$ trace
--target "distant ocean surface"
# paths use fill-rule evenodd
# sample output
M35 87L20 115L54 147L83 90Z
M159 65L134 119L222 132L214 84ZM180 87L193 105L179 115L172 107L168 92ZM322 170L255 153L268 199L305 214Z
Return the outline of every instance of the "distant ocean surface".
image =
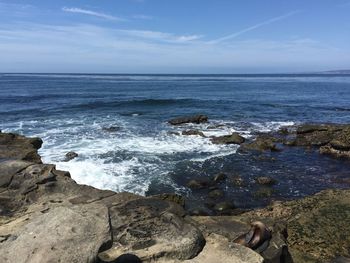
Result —
M204 192L193 192L185 186L191 178L209 177L221 172L237 174L249 182L247 187L235 188L228 185L223 186L227 198L234 201L238 207L248 208L261 205L270 201L256 198L252 194L257 187L253 182L256 176L270 176L278 180L271 198L276 199L286 199L304 196L329 187L347 187L333 182L332 177L335 173L349 173L350 161L338 160L297 149L270 155L277 160L273 162L255 161L254 156L237 153L237 146L225 146L213 145L208 138L197 136L179 136L171 133L191 128L192 125L177 127L166 124L169 119L183 115L204 114L209 115L210 123L195 126L207 136L229 134L235 131L248 138L253 137L256 133L276 130L283 126L309 122L350 123L350 75L131 75L37 74L0 74L0 129L4 132L13 132L42 138L44 143L40 153L45 163L55 163L59 169L68 170L77 182L115 191L127 191L145 195L167 192L175 192L185 195L196 203L206 199ZM69 162L62 162L68 151L76 151L80 156ZM116 132L107 132L102 129L111 126L120 127Z

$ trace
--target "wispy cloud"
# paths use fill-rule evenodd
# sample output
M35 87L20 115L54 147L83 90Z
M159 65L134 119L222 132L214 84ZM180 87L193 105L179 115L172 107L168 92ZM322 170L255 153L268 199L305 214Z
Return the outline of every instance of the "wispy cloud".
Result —
M133 14L132 18L137 19L148 20L152 20L153 18L153 16L138 14L134 15Z
M293 11L283 15L276 17L270 19L260 23L254 25L239 31L220 38L210 41L207 43L214 44L218 43L231 39L233 39L243 34L248 32L273 23L280 21L297 14L301 12L300 10L296 10L298 11Z
M295 38L282 41L256 40L240 40L214 45L208 45L196 35L175 34L155 31L125 30L86 24L77 24L67 26L24 23L12 24L0 24L0 52L1 56L0 71L23 71L28 71L28 64L33 72L87 72L154 73L180 73L197 72L201 73L246 72L258 72L262 70L274 72L284 71L319 70L322 65L328 68L335 67L348 67L350 59L350 55L348 51L331 48L316 40L304 38Z
M136 30L119 30L119 32L121 32L127 35L134 37L146 39L159 41L163 42L178 43L184 43L193 41L198 40L203 37L200 35L178 35L170 33L156 31Z
M100 12L98 12L90 10L74 7L68 8L70 7L63 7L62 10L63 11L65 12L76 13L93 16L109 20L121 21L125 21L125 19L115 16L114 16Z

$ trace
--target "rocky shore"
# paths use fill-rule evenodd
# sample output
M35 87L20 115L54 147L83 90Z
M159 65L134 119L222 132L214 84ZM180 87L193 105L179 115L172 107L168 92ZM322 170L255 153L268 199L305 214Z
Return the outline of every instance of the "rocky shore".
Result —
M0 133L0 262L175 262L201 262L206 263L221 262L246 263L264 262L268 263L289 262L349 262L350 252L350 190L327 190L303 199L286 202L274 202L271 206L237 215L221 216L200 216L190 215L184 210L185 198L172 194L167 194L145 197L127 193L117 193L77 184L70 176L69 172L59 171L51 164L43 164L38 152L43 140L7 133ZM285 147L318 147L321 153L343 158L349 157L349 125L306 125L286 128L275 134L266 134L258 136L255 141L246 141L235 134L229 137L213 138L215 143L241 144L241 151L281 151ZM194 119L172 120L173 124L177 125L185 122L198 123L208 120L205 116L199 116Z

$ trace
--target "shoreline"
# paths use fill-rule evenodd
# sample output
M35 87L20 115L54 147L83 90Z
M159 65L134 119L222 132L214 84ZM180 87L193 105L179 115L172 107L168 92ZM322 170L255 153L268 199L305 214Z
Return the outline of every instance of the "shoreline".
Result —
M4 263L14 259L18 262L32 262L41 258L76 260L76 262L132 262L115 260L128 253L132 253L145 262L208 262L221 255L226 255L230 263L236 257L239 262L263 262L276 262L300 262L326 262L338 256L349 256L350 240L341 236L340 229L348 229L350 205L350 190L327 190L312 196L298 200L285 202L277 202L263 209L257 209L235 216L189 216L183 208L183 198L171 194L167 195L144 197L128 193L117 193L78 184L70 178L69 172L57 171L54 165L42 164L38 151L42 143L41 139L10 134L0 133L0 164L1 178L0 197L1 201L0 220L0 258ZM272 231L272 239L261 254L242 246L231 244L234 239L249 231L251 221L262 220ZM324 135L325 127L305 127L296 143L306 145L320 138L313 132ZM256 139L248 148L266 146L266 142ZM332 148L337 144L329 144L328 152L338 155L339 148ZM270 151L273 144L267 144Z

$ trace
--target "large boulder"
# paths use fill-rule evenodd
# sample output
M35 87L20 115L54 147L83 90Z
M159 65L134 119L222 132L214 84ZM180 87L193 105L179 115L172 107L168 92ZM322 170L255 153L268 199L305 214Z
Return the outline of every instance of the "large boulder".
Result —
M37 151L41 146L43 142L40 138L29 138L19 135L11 133L0 133L0 159L12 159L28 161L38 163L42 163L41 158L37 152Z
M0 251L0 262L32 263L41 262L96 262L98 252L102 249L106 249L111 245L112 237L110 230L108 208L102 205L92 204L67 207L57 207L38 215L29 216L29 220L14 230L9 232L5 225L0 226L0 235L7 237L1 242Z
M175 203L153 198L143 198L124 203L110 208L111 221L114 243L112 248L99 254L99 257L102 262L110 262L125 254L131 254L136 256L143 261L149 261L161 258L164 263L166 259L186 260L196 257L202 250L205 244L205 240L201 232L190 222L183 218L185 214L183 208Z
M208 121L208 117L205 115L196 115L192 116L188 116L176 118L169 120L169 124L173 125L177 125L189 123L193 123L197 124L204 123Z

